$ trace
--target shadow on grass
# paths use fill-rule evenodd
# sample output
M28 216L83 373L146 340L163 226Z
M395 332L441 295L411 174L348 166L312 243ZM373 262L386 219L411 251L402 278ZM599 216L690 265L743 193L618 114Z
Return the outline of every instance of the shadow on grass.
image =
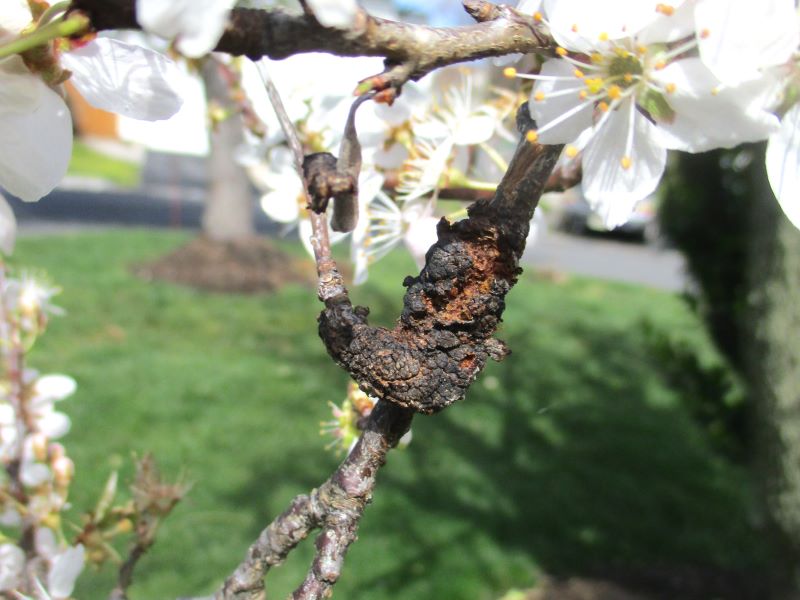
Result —
M464 402L435 417L416 419L411 448L391 454L336 591L337 597L376 600L490 600L511 588L533 584L538 570L561 575L586 574L622 577L663 567L688 566L736 574L764 566L764 547L749 528L748 496L743 471L716 456L648 349L640 322L644 315L659 327L699 328L677 298L642 289L583 280L561 283L521 281L510 300L502 333L514 353L502 364L489 366ZM343 399L345 376L329 361L316 336L317 301L306 290L289 287L270 297L246 298L199 294L171 286L146 284L131 277L126 265L174 248L183 238L145 233L118 233L22 241L20 257L57 275L66 291L60 300L71 316L53 325L31 362L43 370L66 371L79 379L79 394L69 406L74 428L67 441L79 473L71 498L76 507L91 506L111 467L111 456L154 450L168 474L185 467L196 484L189 498L166 523L158 543L141 563L131 597L136 600L211 592L240 559L258 532L296 496L323 482L336 464L317 435L319 421L330 417L325 401ZM369 287L356 292L356 301L373 307L374 322L390 324L399 313L400 274L413 271L407 261L387 257L385 275L376 271ZM270 597L282 598L304 577L311 549L307 544L270 578ZM89 600L103 599L112 575L108 570L81 583L75 596ZM693 598L683 587L670 598Z
M750 529L741 473L716 457L680 407L653 382L654 373L637 332L605 331L595 323L590 327L577 324L561 330L560 346L537 342L535 323L507 339L515 353L472 389L466 403L435 419L417 420L415 426L420 442L409 449L412 476L404 477L389 468L381 494L401 495L419 511L431 514L434 519L460 520L470 533L444 546L427 543L424 529L401 519L381 521L389 536L406 537L419 551L365 587L402 588L415 561L434 571L445 566L447 553L459 553L464 571L477 571L498 590L505 583L486 547L493 544L507 553L533 556L541 570L558 575L594 575L638 583L672 597L756 598L760 587L749 581L762 565L762 547Z

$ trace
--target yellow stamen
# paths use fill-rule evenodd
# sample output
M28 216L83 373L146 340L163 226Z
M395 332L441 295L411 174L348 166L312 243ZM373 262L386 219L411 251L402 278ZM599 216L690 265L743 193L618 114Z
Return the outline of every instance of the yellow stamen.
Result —
M583 72L579 69L576 68L573 72L574 76L578 78L582 78L585 76Z
M658 60L654 65L655 70L660 70L664 69L667 66L666 61L662 60Z
M646 54L647 50L647 46L639 44L636 48L637 53L641 55L642 55Z
M571 30L573 33L577 33L578 32L578 28L577 24L573 24L571 28Z
M557 47L555 50L556 54L557 54L562 57L567 55L568 54L567 50L561 47Z
M585 100L587 98L588 94L586 90L581 90L578 95L581 100Z
M590 93L595 94L599 92L603 87L603 80L600 78L587 78L585 81L585 85L586 85Z
M604 42L607 41L608 41L609 37L608 33L604 32L601 32L599 35L599 40Z
M627 83L631 83L633 80L633 75L630 73L625 73L623 77L624 81Z
M672 83L669 83L665 85L665 91L670 94L674 92L676 89L676 84Z
M716 96L719 94L720 90L720 88L719 87L715 87L711 90L711 94L714 96Z
M534 100L538 102L542 102L545 98L545 94L543 92L539 91L534 94Z
M503 73L504 77L508 78L512 78L516 77L517 73L517 69L513 67L506 67L503 71Z
M620 161L622 168L626 170L630 168L632 164L632 161L630 157L626 156L624 156Z
M568 158L575 158L579 152L577 147L571 145L567 145L565 149L565 153Z
M533 143L537 142L538 138L539 138L538 134L535 130L531 130L527 132L525 137L528 142Z
M593 52L590 56L591 61L596 64L600 64L604 62L604 58L603 55L598 52Z
M663 3L659 3L656 7L656 11L664 15L668 16L672 16L674 12L674 7L668 4Z
M538 11L533 14L533 17L536 22L540 22L543 20L543 16L542 13Z
M618 85L613 85L609 87L608 92L608 96L613 100L619 99L621 96L621 89Z
M700 31L700 37L703 39L705 39L709 37L710 33L709 29L705 28Z
M597 106L599 110L603 112L607 112L609 108L609 105L604 101L600 101Z

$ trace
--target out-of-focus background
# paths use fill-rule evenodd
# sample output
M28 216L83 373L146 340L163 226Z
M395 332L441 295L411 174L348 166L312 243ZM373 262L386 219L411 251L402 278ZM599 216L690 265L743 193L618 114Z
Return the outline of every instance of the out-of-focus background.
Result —
M543 221L524 258L524 274L511 294L500 333L514 353L502 363L489 365L464 402L438 416L415 419L411 446L391 455L336 590L337 597L376 600L570 599L585 600L764 598L765 585L784 572L785 537L795 522L791 482L800 466L792 460L796 358L791 326L796 325L797 239L764 187L762 147L675 157L659 192L639 204L629 223L607 232L577 188L543 199ZM233 568L262 527L296 495L322 483L342 457L325 451L319 423L331 419L328 403L343 400L348 378L330 361L316 335L317 304L311 264L300 243L260 211L256 189L245 187L252 226L269 247L231 244L220 256L191 244L198 238L212 183L205 92L199 80L186 78L185 109L167 125L138 123L97 111L69 93L77 135L70 175L50 196L33 205L11 200L21 231L12 264L46 273L64 289L56 302L66 309L30 355L39 370L70 373L80 386L65 409L74 422L66 443L77 466L73 505L90 506L114 468L130 480L129 455L153 451L167 473L187 472L194 489L163 526L160 540L139 566L130 598L143 600L210 593ZM368 283L351 290L356 303L371 306L373 323L390 325L400 312L404 277L417 267L400 247L371 268ZM405 0L372 7L437 26L467 21L459 2ZM313 550L309 542L269 576L270 597L284 597L301 578ZM114 575L107 569L81 577L76 598L103 599ZM186 264L206 290L167 281L179 266ZM782 522L767 502L778 495L786 508ZM783 430L768 418L782 411ZM777 450L762 440L779 439L786 444Z

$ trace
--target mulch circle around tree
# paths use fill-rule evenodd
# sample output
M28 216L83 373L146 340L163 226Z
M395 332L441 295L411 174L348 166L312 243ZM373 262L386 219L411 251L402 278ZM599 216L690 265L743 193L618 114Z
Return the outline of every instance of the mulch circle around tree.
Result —
M171 282L188 286L205 291L249 294L273 292L290 283L304 284L313 287L316 283L316 272L312 261L288 255L269 240L254 236L240 240L224 242L213 240L205 236L198 236L167 255L150 262L134 265L131 270L142 279Z

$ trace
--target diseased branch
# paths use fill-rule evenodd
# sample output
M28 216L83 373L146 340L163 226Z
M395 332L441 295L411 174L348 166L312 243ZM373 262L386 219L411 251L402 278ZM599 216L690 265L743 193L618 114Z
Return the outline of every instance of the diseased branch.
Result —
M367 89L381 90L398 89L409 79L417 80L437 68L461 62L516 53L551 53L555 46L546 26L529 15L525 15L506 5L498 5L482 0L463 0L464 8L479 22L469 26L441 28L402 23L375 17L361 10L354 26L347 30L322 27L309 13L290 14L282 10L233 9L225 33L215 50L235 55L243 55L254 60L264 57L280 59L299 53L325 52L341 56L377 56L386 58L386 71L370 80ZM95 30L138 28L135 10L135 0L72 0L72 9L86 12Z
M506 349L492 337L504 308L504 298L520 272L518 263L524 249L530 219L562 148L532 145L522 140L492 201L479 200L469 209L470 218L452 225L443 219L439 226L439 240L426 255L426 265L418 277L406 279L405 309L394 331L371 327L366 323L367 309L352 306L327 244L327 224L324 214L312 213L319 278L319 296L326 306L320 317L320 334L330 353L367 391L380 396L355 447L331 477L318 489L294 499L288 509L271 523L249 549L245 559L214 596L214 600L265 600L264 577L270 568L280 564L296 546L314 530L321 529L316 541L316 554L304 581L292 595L293 600L319 600L329 597L341 571L346 552L354 540L363 513L372 496L378 470L385 462L387 453L409 429L415 412L434 413L462 397L489 357L502 358ZM518 127L523 134L533 126L526 104L518 112Z
M319 319L320 335L333 359L354 378L364 392L424 414L435 413L462 398L489 358L500 360L508 353L503 343L493 338L505 307L505 296L516 281L520 271L519 266L534 209L561 151L561 147L534 145L522 140L492 200L479 200L468 209L469 219L451 224L442 218L438 226L438 241L427 253L425 266L418 277L407 277L403 313L393 330L370 326L367 321L368 309L351 305L346 289L325 299L325 309ZM518 125L522 133L533 127L526 104L518 111Z

